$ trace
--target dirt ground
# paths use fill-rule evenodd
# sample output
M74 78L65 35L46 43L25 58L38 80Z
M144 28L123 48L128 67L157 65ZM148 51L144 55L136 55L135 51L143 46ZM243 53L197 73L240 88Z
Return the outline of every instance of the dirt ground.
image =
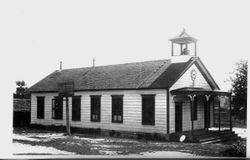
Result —
M229 145L219 144L208 144L190 143L170 142L166 142L150 141L130 139L120 138L108 137L97 135L91 135L87 134L75 135L67 136L63 133L49 131L30 129L15 129L13 135L13 154L16 155L97 155L120 156L129 156L127 155L150 157L207 157L221 157L226 156L221 153L229 147Z

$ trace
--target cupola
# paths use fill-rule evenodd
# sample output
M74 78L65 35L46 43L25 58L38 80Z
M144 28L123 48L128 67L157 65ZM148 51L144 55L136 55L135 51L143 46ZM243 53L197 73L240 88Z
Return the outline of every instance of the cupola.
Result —
M171 39L169 39L171 42L172 43L171 48L171 56L187 55L196 56L197 56L197 49L196 42L199 41L195 38L186 33L185 29L183 29L182 33L179 35ZM176 45L180 47L179 49L175 47L177 46Z

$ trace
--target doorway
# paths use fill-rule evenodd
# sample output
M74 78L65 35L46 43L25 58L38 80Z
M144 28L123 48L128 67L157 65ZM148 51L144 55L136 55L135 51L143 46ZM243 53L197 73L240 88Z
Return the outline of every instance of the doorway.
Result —
M205 101L204 104L204 128L210 128L210 107L209 102Z
M175 102L175 132L182 132L182 120L183 122L182 118L183 116L182 107L182 102Z

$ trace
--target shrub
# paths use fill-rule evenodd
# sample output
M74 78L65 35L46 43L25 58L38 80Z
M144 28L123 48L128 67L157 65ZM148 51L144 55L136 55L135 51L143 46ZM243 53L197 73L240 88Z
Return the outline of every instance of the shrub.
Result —
M241 141L243 140L238 140L237 142L232 145L231 146L230 148L225 151L225 155L226 154L230 156L237 157L246 157L246 146L245 142Z
M153 137L151 133L145 133L144 135L144 139L147 140L153 140Z
M154 133L153 136L153 140L157 141L160 140L160 135L158 133Z
M95 131L96 134L101 134L101 129L100 128L96 128Z
M139 133L135 134L138 136L136 138L139 140L143 138L143 134Z
M118 137L122 134L120 132L116 132L116 136Z
M115 131L113 130L109 132L109 134L111 137L115 135Z
M31 124L30 123L29 128L34 129L39 129L43 130L46 129L46 126L38 124Z

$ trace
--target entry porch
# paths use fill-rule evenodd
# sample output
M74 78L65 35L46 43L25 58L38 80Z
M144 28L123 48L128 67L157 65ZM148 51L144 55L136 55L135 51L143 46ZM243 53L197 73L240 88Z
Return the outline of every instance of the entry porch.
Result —
M184 88L181 88L170 91L174 101L175 106L174 107L175 112L174 125L175 132L171 134L170 138L177 140L183 135L185 135L188 141L195 141L203 142L204 138L213 139L213 137L221 137L222 135L225 137L233 137L236 135L232 131L232 119L231 112L232 108L231 103L231 93L229 92L208 90L201 88L188 87ZM211 127L215 127L217 130L210 130Z

